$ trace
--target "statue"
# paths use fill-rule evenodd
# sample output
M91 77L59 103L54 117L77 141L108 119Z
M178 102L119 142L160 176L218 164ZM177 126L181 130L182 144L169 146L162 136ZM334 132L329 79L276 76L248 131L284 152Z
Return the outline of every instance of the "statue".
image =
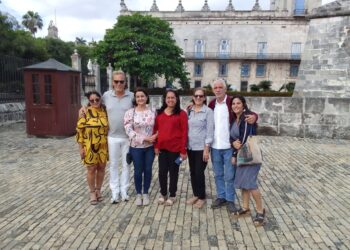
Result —
M88 75L89 73L89 75L93 75L93 67L91 59L89 59L88 62L87 67L89 71Z

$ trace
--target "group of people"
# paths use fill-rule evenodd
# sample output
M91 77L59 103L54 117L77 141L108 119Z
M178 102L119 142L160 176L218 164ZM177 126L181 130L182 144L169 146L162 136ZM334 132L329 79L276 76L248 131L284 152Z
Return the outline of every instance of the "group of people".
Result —
M217 197L210 206L214 209L226 205L229 211L237 216L244 216L250 214L249 202L251 193L256 203L256 216L254 220L255 225L262 225L265 220L265 211L257 184L257 178L261 165L242 167L235 166L237 153L247 139L247 135L256 133L256 127L257 115L249 110L244 97L240 96L229 97L226 93L226 83L221 79L214 81L213 86L214 98L207 106L205 90L201 88L196 88L193 93L192 102L185 111L180 108L180 99L178 93L173 90L167 90L163 96L162 107L156 112L148 106L149 96L146 90L137 88L134 94L127 90L125 75L123 71L114 71L113 76L113 89L106 92L102 96L94 91L87 94L89 105L80 109L77 130L77 140L82 160L87 167L87 180L90 191L90 202L93 206L103 199L101 189L107 161L109 160L110 174L111 203L128 200L129 167L126 161L126 154L130 153L134 167L134 182L137 195L135 202L136 206L147 205L151 202L148 194L152 178L152 167L155 156L158 155L159 171L158 176L160 188L158 203L170 206L176 202L176 197L180 163L188 158L193 194L185 203L201 209L206 203L205 176L205 170L210 157L214 173ZM235 189L242 189L242 208L235 207ZM120 176L118 169L118 160L122 161L122 170Z

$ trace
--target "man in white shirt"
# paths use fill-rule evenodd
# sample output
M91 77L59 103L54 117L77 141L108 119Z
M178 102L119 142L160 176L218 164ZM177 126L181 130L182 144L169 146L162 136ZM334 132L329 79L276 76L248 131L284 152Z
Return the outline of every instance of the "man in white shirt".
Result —
M232 98L226 95L227 90L225 82L222 79L214 80L213 87L213 91L216 97L216 98L211 101L208 106L214 110L214 139L211 150L211 156L214 173L217 195L217 199L213 202L212 207L213 209L218 208L226 204L228 209L231 213L235 213L237 209L234 202L235 198L234 179L235 173L235 169L232 165L231 161L232 155L232 148L230 142L230 124L232 120L232 114L231 110ZM254 123L257 117L255 115L251 115L246 118L248 123Z

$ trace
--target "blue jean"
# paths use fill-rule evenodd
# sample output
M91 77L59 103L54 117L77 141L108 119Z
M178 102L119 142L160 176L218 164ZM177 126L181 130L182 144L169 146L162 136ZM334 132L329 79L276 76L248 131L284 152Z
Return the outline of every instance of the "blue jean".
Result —
M130 152L132 156L134 168L134 177L135 187L137 194L148 194L148 192L150 185L152 177L152 167L155 155L153 146L145 148L136 148L130 147ZM143 193L142 190L142 182L143 184Z
M215 177L215 181L217 194L217 198L222 198L228 200L226 201L234 202L235 198L234 180L236 168L232 165L231 161L232 155L232 149L216 149L212 148L211 152L211 156L213 167Z

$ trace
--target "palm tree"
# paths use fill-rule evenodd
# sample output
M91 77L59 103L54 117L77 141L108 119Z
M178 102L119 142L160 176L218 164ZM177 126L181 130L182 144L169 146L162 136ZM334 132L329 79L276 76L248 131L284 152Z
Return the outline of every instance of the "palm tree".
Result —
M37 29L42 29L43 25L43 22L41 17L37 12L29 11L22 17L22 22L23 26L29 30L32 34L34 37L35 35L35 33L39 30Z
M87 42L83 37L78 38L80 37L76 37L75 42L76 45L86 45L86 41Z

